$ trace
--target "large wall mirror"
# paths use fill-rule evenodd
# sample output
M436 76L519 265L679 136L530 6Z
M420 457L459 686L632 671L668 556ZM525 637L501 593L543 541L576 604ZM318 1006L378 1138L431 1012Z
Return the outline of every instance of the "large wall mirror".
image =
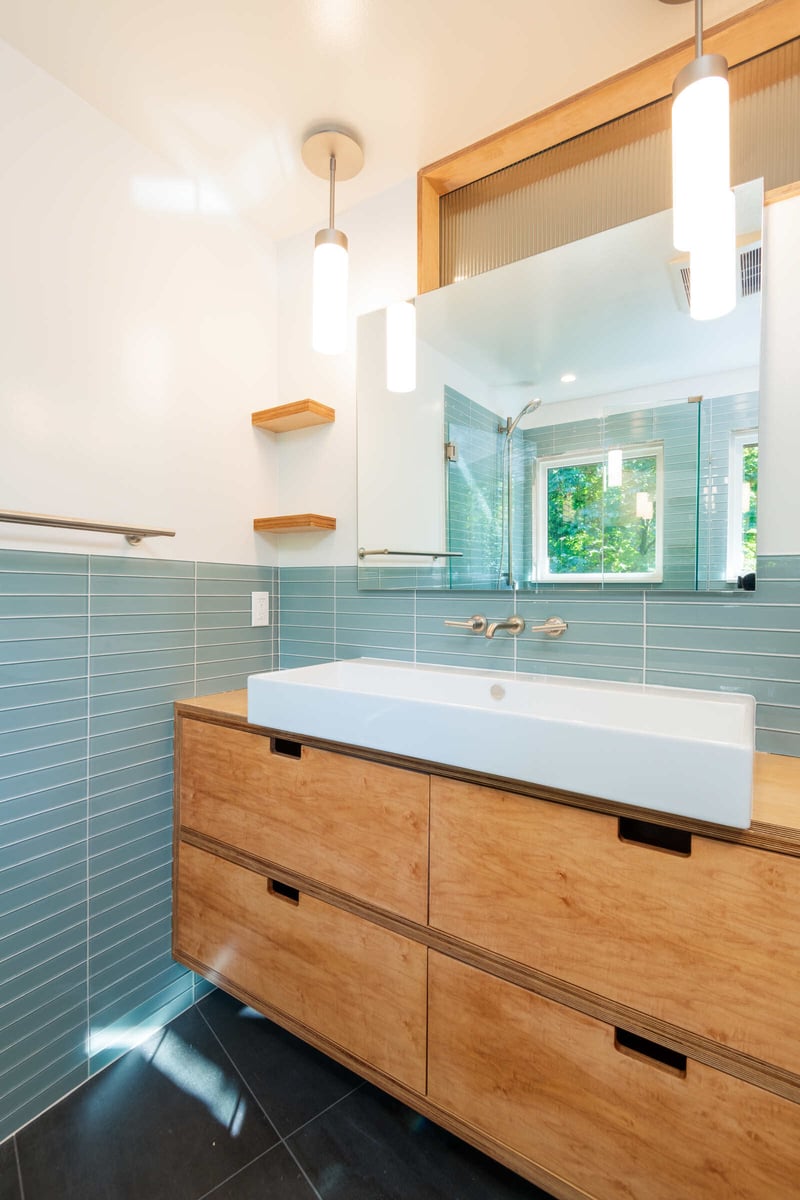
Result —
M358 328L358 507L359 585L364 588L545 589L566 584L590 588L629 586L683 590L749 587L754 582L757 509L759 351L761 336L761 270L762 186L759 180L736 188L738 297L734 311L714 321L695 321L688 315L689 261L672 250L671 212L660 213L420 296L416 308L416 387L408 393L389 392L386 381L386 311L361 316Z

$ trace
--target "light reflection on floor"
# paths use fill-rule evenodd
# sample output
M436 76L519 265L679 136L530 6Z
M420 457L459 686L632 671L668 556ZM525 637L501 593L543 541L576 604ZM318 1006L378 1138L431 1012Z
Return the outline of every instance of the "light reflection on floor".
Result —
M144 1058L186 1094L193 1096L202 1103L216 1120L227 1129L232 1138L239 1136L247 1110L247 1103L231 1067L231 1075L209 1061L197 1050L186 1042L170 1028L159 1038L154 1039L152 1045L140 1050Z

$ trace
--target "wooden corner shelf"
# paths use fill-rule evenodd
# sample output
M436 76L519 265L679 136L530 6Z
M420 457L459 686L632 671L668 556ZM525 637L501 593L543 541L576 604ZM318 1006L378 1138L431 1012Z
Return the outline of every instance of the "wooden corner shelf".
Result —
M306 513L254 519L253 525L254 531L273 533L291 533L336 530L336 518L312 513Z
M252 426L280 433L320 424L335 422L335 410L309 398L296 402L259 411L252 414Z

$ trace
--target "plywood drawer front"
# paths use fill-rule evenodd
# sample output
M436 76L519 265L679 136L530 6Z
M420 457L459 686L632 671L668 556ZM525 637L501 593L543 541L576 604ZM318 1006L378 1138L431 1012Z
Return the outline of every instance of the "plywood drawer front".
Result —
M190 845L181 844L179 852L175 942L176 952L203 963L242 989L295 1019L394 1078L421 1092L425 1087L426 997L426 950L422 945L301 893L297 904L270 892L267 878Z
M431 951L429 965L429 1098L478 1129L601 1200L796 1200L800 1175L800 1106L690 1060L684 1076L653 1062L616 1049L614 1028Z
M800 860L694 836L689 857L619 840L616 818L435 777L431 786L431 924L468 941L763 1060L800 1073Z
M269 737L185 718L180 721L180 824L345 892L357 898L424 924L427 917L428 776L306 747L298 759L273 752Z

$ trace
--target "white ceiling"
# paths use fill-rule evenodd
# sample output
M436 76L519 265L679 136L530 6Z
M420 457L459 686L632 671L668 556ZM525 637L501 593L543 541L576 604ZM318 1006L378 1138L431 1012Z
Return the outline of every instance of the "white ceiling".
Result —
M180 170L217 190L227 205L278 238L326 221L328 187L303 167L299 148L309 132L332 124L352 131L364 145L365 163L361 176L337 188L338 212L415 174L419 168L692 36L692 7L653 0L339 0L0 0L0 36ZM706 28L752 6L752 0L705 0Z

